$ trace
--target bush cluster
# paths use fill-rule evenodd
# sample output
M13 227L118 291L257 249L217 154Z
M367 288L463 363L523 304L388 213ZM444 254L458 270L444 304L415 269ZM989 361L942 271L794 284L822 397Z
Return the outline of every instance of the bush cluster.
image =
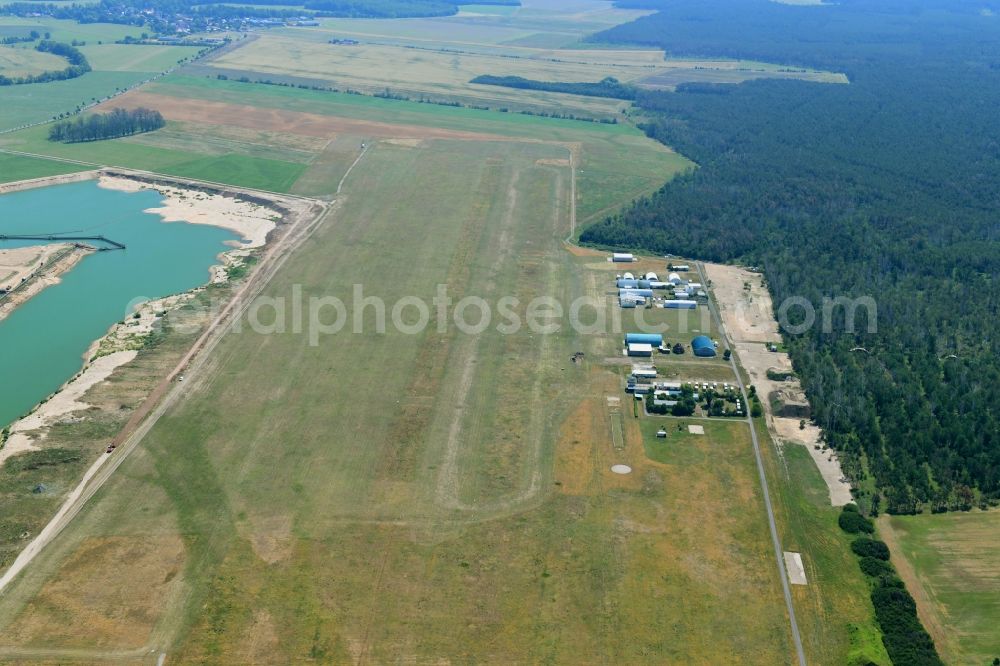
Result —
M876 618L883 635L883 643L893 663L911 666L943 666L933 641L920 622L916 612L916 604L890 562L890 551L884 542L861 536L852 542L851 549L859 558L859 566L872 585L871 598L875 611ZM844 531L853 534L860 532L872 533L874 527L870 520L861 515L856 504L847 504L837 520Z

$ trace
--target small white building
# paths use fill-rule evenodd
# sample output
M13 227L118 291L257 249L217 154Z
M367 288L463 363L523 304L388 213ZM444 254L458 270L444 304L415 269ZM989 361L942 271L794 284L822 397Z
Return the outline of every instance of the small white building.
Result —
M645 343L629 343L627 347L627 356L648 357L652 357L652 345Z
M631 280L635 280L634 275L630 272L625 272L622 276L621 280L622 279Z
M656 273L654 272L648 272L644 274L644 279L651 281L658 281L658 277Z
M612 262L634 262L635 260L634 256L630 253L613 253L612 258Z
M682 280L679 275L675 272L669 273L667 281L675 285L681 284Z
M634 366L632 373L637 379L655 379L657 376L656 368L639 366Z
M673 270L676 271L680 272L689 271L690 269L689 265L685 264L676 264L673 266Z

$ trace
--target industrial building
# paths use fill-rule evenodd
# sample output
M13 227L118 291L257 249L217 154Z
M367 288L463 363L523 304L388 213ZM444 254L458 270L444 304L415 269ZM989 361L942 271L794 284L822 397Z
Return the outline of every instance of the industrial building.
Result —
M663 307L669 309L695 309L697 306L697 302L692 300L683 300L680 299L676 300L668 300L663 302Z
M630 253L613 253L612 258L612 262L634 262L635 260L634 256Z
M694 338L691 343L694 355L701 357L712 357L716 356L716 349L715 344L708 336L701 335Z
M640 296L646 298L653 296L653 291L648 288L636 288L620 289L619 296L625 295L636 296Z
M621 289L622 288L636 288L638 285L638 281L632 278L626 278L618 278L616 282L616 286Z
M662 334L652 333L625 333L625 343L643 343L658 346L663 344L663 339Z
M632 375L637 379L655 379L657 376L657 372L654 366L637 366L633 366Z
M682 283L682 280L679 275L675 272L671 272L668 276L667 281L674 285L678 285Z
M652 345L645 343L628 343L627 348L627 356L646 357L652 357Z
M623 290L619 295L619 304L621 308L634 308L645 303L646 299L642 296L637 295L626 292Z

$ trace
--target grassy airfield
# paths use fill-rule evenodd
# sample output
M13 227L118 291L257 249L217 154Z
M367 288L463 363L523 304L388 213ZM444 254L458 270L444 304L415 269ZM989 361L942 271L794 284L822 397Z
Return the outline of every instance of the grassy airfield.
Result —
M323 336L312 346L306 334L228 334L186 399L171 409L82 513L0 600L0 657L107 660L190 661L377 663L389 661L787 663L794 655L745 422L709 421L702 437L673 431L665 444L654 435L660 421L633 417L627 400L617 418L608 397L624 398L619 333L500 334L495 322L482 333L373 331L376 316L367 311L367 333ZM694 165L625 124L609 125L228 81L180 72L115 100L117 105L155 105L169 120L167 128L147 135L81 145L51 144L42 127L0 136L0 147L99 164L117 165L328 199L367 144L332 213L267 286L265 295L290 298L298 284L304 297L334 295L350 303L354 283L392 305L405 295L433 298L437 284L448 284L450 297L554 297L564 303L586 294L605 304L595 314L608 319L618 311L607 294L614 270L602 255L564 245L565 237ZM772 484L782 485L778 515L782 535L803 553L811 583L795 597L810 663L843 663L860 654L881 661L862 584L822 497L822 482L805 454L768 459ZM496 44L548 48L576 42L585 30L552 31L553 8L533 7L537 15L500 26L459 15L470 32L487 30ZM688 358L664 361L665 376L724 381L733 377L723 362ZM430 40L439 21L373 22L380 31L419 31ZM2 155L21 175L74 165ZM570 21L582 25L611 19L585 1ZM626 477L609 471L618 462L633 468Z

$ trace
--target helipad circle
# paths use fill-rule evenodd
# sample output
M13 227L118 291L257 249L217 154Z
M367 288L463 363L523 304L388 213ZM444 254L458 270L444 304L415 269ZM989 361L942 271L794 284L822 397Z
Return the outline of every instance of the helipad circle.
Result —
M632 468L627 465L621 464L616 464L611 467L611 471L617 474L628 474L632 472Z

